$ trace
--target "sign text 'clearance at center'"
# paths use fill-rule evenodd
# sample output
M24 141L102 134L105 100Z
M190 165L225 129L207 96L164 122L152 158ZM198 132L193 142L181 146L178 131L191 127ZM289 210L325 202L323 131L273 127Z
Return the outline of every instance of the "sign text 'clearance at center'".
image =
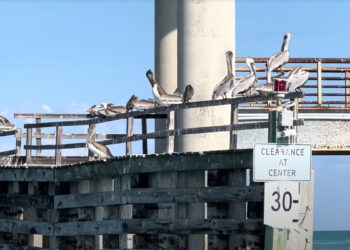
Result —
M278 181L306 181L310 180L311 174L311 146L303 144L276 144L270 143L268 144L255 144L254 149L253 174L253 178L255 182Z

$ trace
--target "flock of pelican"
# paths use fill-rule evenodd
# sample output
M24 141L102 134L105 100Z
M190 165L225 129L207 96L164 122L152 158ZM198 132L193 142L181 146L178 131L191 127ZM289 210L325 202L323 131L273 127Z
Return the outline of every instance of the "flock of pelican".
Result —
M230 96L235 97L240 94L245 94L251 89L257 92L261 95L267 96L273 93L274 88L271 75L273 71L280 71L280 73L272 78L281 78L283 75L282 66L288 62L289 58L289 49L290 33L285 33L281 51L273 55L268 61L266 65L267 73L267 83L258 85L258 79L255 67L255 61L251 58L247 58L246 63L250 71L248 75L244 77L236 78L232 70L232 63L233 53L230 51L225 52L227 68L227 74L220 83L216 85L212 94L212 99L215 100L220 98L225 99ZM159 106L168 106L174 104L178 104L187 103L192 97L194 93L194 89L191 85L187 85L183 94L177 92L170 94L165 91L156 80L152 71L149 70L145 73L151 85L154 99L141 99L133 94L124 106L118 106L111 103L102 103L91 107L86 111L93 117L111 117L134 110L137 111L142 111ZM309 77L309 73L305 71L299 66L290 71L287 76L282 78L286 81L288 92L299 88L305 84ZM102 159L113 157L108 147L92 140L92 136L94 135L94 131L89 131L89 138L87 138L87 146L90 152ZM0 116L0 132L16 130L17 128L4 117Z
M236 79L232 72L232 60L233 54L230 50L226 52L227 74L221 82L215 86L212 96L213 101L220 98L227 99L230 93L232 97L236 97L239 94L246 94L250 89L254 90L263 96L268 96L273 93L274 87L271 75L273 71L279 71L280 73L273 77L285 80L287 84L287 91L298 90L306 83L309 78L309 73L303 70L300 66L295 68L289 72L287 77L284 78L282 68L289 60L290 55L289 51L290 33L285 33L281 50L281 51L271 56L266 65L267 73L267 83L259 85L257 85L258 79L256 72L254 59L250 58L246 58L246 63L250 71L249 75Z

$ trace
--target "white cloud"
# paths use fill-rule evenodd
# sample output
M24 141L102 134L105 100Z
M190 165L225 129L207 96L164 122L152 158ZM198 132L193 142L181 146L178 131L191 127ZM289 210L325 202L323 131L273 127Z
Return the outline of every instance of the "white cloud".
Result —
M42 109L48 113L52 113L52 108L46 104L43 104L42 107Z

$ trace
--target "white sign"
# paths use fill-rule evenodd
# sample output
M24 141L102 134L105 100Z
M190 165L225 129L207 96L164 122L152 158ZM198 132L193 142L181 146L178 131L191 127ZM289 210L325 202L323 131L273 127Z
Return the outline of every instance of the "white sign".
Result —
M264 224L275 228L286 229L296 229L300 226L298 225L299 219L299 201L300 197L299 190L299 182L265 182L264 203Z
M253 179L255 182L278 181L308 181L311 177L311 146L303 144L274 144L255 144L254 148L253 171Z

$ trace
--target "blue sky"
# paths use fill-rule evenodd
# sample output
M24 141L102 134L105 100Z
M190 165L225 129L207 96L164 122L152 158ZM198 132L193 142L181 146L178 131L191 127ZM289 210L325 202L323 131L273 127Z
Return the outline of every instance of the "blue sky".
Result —
M154 69L154 4L152 0L114 0L104 1L98 0L32 1L0 0L0 82L3 89L0 100L0 114L6 115L13 121L13 113L30 112L78 113L83 112L90 106L103 101L123 105L133 93L145 98L152 97L150 89L144 73L149 68ZM350 57L349 43L350 37L348 15L350 1L270 1L236 0L236 56L268 57L280 49L283 34L289 31L292 35L290 47L292 57ZM315 229L350 229L350 220L342 215L350 210L350 202L343 198L349 188L348 179L350 175L347 165L349 158L345 157L314 157L313 166L316 171L315 192ZM125 128L120 124L116 127L122 132ZM20 127L20 121L14 121ZM101 130L110 128L101 126Z

